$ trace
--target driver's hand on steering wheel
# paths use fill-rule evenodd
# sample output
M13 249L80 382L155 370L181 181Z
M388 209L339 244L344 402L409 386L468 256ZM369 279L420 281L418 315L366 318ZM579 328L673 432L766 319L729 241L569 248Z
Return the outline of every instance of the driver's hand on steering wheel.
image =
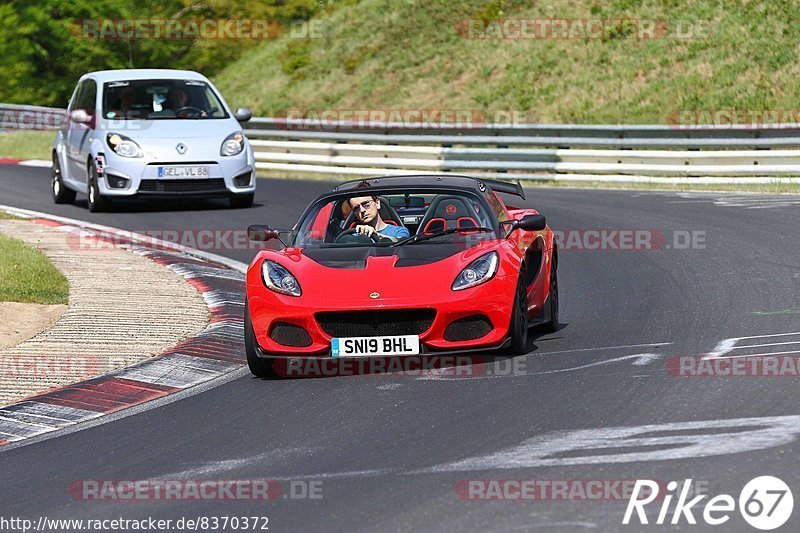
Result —
M364 235L370 237L374 237L372 236L378 237L378 233L375 228L369 225L357 225L355 228L357 234Z

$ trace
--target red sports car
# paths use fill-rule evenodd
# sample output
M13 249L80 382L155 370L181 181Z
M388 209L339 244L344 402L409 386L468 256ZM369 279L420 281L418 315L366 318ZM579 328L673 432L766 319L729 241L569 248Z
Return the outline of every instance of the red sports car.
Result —
M273 375L276 358L335 358L401 356L484 352L493 348L524 355L529 326L536 323L553 332L558 326L557 251L552 232L538 211L505 205L497 192L524 197L522 186L506 182L450 175L446 176L394 176L347 182L314 200L291 231L261 226L248 227L249 238L261 241L279 239L284 246L278 250L261 250L248 267L246 286L245 337L247 360L252 374L263 377Z

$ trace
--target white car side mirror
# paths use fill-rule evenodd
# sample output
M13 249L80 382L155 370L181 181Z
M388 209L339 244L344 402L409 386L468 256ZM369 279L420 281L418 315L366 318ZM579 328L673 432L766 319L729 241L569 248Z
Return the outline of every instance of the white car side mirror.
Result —
M252 117L252 113L250 109L241 107L237 108L234 114L235 118L240 122L245 122L249 121Z
M86 124L90 122L91 118L85 110L81 109L76 109L78 110L73 110L70 114L70 119L72 122Z

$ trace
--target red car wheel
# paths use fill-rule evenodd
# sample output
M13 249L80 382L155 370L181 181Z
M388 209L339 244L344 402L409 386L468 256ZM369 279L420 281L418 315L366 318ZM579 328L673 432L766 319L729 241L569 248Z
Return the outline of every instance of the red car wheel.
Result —
M527 304L527 295L525 281L525 271L520 271L515 298L510 327L511 344L509 348L509 352L514 355L523 355L527 353L527 344L529 324Z
M249 369L254 376L264 378L276 377L273 367L274 359L268 358L262 358L257 355L255 334L253 328L248 306L245 304L244 315L245 345L246 356Z

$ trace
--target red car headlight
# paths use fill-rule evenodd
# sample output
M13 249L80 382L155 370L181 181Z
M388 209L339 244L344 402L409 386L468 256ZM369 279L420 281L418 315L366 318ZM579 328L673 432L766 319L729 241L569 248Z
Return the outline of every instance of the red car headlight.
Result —
M262 279L266 287L278 293L294 296L301 296L302 291L298 282L294 276L285 268L276 262L268 260L264 260L261 267Z
M467 267L462 270L453 283L452 290L461 290L476 286L486 282L492 279L498 270L499 257L496 251L492 251L471 262Z

